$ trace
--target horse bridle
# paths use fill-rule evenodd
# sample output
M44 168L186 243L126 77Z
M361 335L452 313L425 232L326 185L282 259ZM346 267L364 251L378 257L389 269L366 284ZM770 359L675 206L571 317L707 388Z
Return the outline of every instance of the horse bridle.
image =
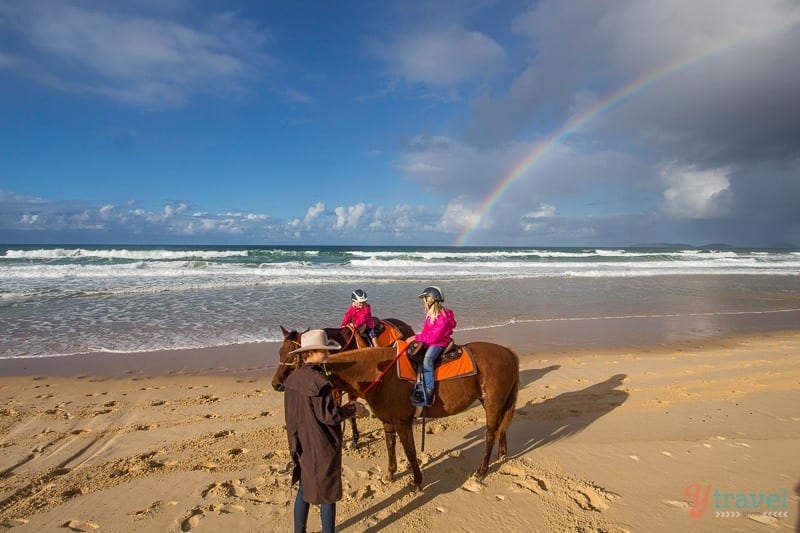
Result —
M284 366L297 367L302 366L302 359L299 354L295 354L291 361L279 361L278 366ZM298 348L301 348L301 343L292 339L286 339L288 341Z
M397 354L381 373L364 389L356 393L352 399L361 398L366 400L365 395L382 380L385 375L392 369L394 365L404 353L408 350L409 344L407 344L400 350L398 350ZM287 362L281 361L278 365L287 366L302 366L302 359L299 354L295 354L295 358L293 362ZM292 339L285 339L297 346L300 347L300 343ZM325 370L326 374L330 375L326 368Z

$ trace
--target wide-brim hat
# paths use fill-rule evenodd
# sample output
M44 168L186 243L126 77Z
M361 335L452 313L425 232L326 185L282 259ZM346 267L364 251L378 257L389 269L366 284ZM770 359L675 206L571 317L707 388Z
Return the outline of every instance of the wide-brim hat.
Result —
M320 329L316 330L310 330L302 334L299 348L290 352L292 354L316 350L325 350L329 351L334 350L338 350L342 347L337 341L329 340L325 331Z

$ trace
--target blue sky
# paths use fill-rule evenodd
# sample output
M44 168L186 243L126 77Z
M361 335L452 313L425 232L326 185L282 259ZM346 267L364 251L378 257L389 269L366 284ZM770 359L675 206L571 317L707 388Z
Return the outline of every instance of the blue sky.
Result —
M800 242L800 53L800 4L792 0L623 1L255 2L10 0L0 3L0 243L441 244L547 246L600 246L658 242L702 243L723 242L753 247ZM611 96L638 81L650 80L616 101ZM530 164L511 175L542 143L549 144ZM505 180L509 185L490 205L486 202Z

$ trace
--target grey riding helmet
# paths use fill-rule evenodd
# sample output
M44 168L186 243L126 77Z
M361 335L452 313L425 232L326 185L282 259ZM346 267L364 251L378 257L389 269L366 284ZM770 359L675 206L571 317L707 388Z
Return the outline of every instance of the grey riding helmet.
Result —
M436 286L430 286L426 287L418 297L421 298L427 296L432 298L439 303L444 302L444 297L442 289Z

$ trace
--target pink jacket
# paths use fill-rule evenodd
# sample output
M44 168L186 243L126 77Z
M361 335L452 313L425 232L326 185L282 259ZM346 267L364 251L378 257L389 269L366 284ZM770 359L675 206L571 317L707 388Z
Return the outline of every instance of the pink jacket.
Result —
M346 312L341 322L341 326L345 326L349 323L352 322L355 327L359 327L365 323L368 329L374 328L374 320L371 314L371 309L370 304L366 303L359 309L351 305Z
M427 346L435 345L436 346L446 346L452 339L452 334L457 324L453 311L449 309L443 309L433 322L427 315L422 331L413 338Z

